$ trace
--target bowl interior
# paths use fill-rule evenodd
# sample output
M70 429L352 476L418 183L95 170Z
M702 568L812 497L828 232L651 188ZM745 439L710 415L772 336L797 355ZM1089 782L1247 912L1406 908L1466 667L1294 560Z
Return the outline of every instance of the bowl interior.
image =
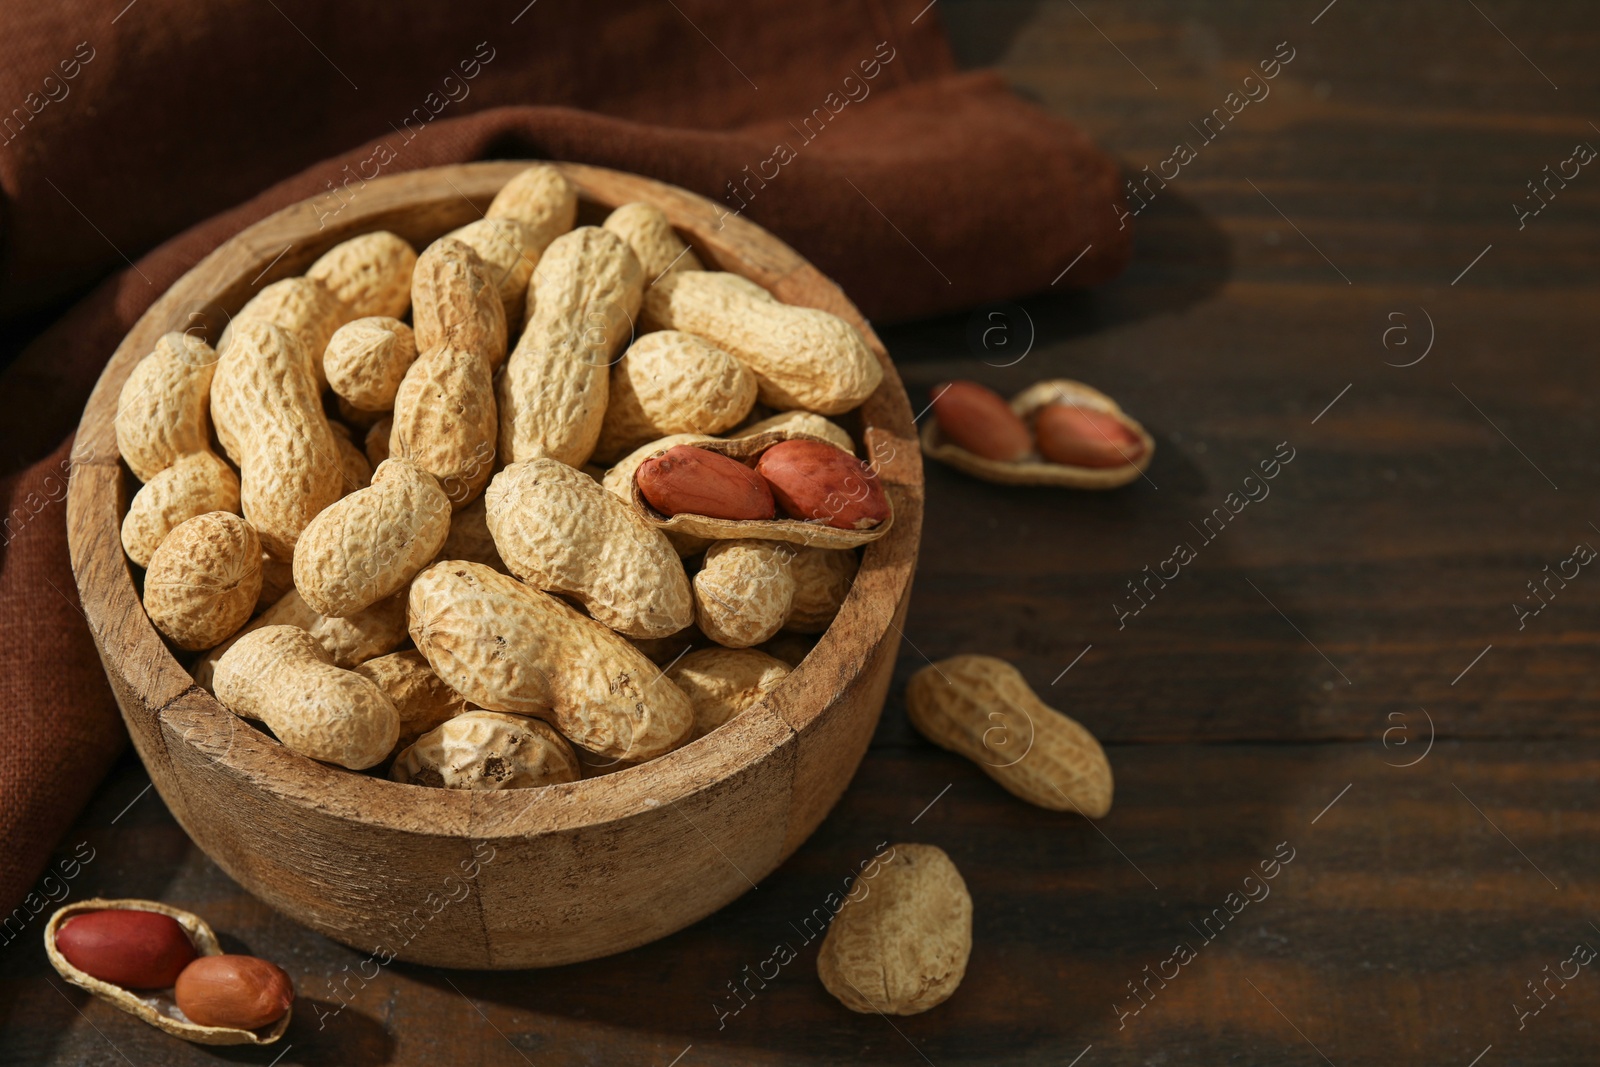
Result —
M280 798L321 808L354 822L434 834L535 834L619 820L688 797L714 781L758 763L806 728L888 642L898 645L895 618L907 598L921 521L921 470L911 413L901 382L873 330L839 289L775 237L692 193L641 177L576 164L558 164L581 193L580 225L598 224L613 207L638 199L658 204L707 266L746 275L788 303L823 308L853 322L885 366L884 382L850 424L892 497L896 525L884 538L866 546L856 583L838 618L804 661L766 701L703 739L642 765L593 779L530 790L479 792L420 788L327 766L296 755L228 712L193 682L145 616L117 532L134 482L120 465L113 432L117 395L135 363L169 330L191 330L215 341L231 316L263 285L299 273L333 245L364 232L390 229L420 249L437 237L482 216L495 192L526 163L496 162L437 168L374 180L285 209L240 232L191 270L152 305L117 349L86 408L75 449L68 528L81 598L141 755L154 738L191 747L223 774L240 776ZM154 716L163 722L135 722L138 715Z

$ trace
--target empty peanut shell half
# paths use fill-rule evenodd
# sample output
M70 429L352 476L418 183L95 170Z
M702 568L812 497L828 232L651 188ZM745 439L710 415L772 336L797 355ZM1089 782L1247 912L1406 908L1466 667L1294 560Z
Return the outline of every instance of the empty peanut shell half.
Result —
M1083 383L1066 378L1036 382L1013 397L1008 404L1035 436L1034 449L1020 460L1007 461L984 458L952 442L933 417L928 419L920 433L923 454L980 479L1011 485L1041 485L1083 489L1112 489L1134 481L1148 468L1156 446L1148 432L1107 395ZM1040 453L1040 436L1047 436L1045 454L1055 454L1058 458L1084 456L1079 462L1052 462ZM1040 417L1046 408L1058 407L1081 410L1075 419L1072 412L1053 412L1048 425L1040 426ZM1111 454L1114 465L1088 465L1101 461L1088 458L1095 452ZM1115 422L1108 430L1103 425L1105 415Z
M57 947L57 935L62 925L73 916L85 912L128 910L153 912L168 916L181 925L200 956L222 955L223 951L212 928L197 915L159 902L136 899L94 899L69 904L55 911L44 931L45 950L53 967L67 981L170 1034L201 1045L269 1045L281 1039L292 1018L292 1008L270 1025L254 1030L199 1025L188 1020L178 1008L172 989L132 990L93 977L69 962Z

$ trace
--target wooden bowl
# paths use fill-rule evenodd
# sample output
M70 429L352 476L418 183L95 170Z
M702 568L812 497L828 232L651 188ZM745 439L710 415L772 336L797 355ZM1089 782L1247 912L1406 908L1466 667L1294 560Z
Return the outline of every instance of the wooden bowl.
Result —
M839 289L778 239L697 195L645 178L587 166L559 165L581 194L580 224L596 224L616 205L641 199L659 205L707 265L749 277L788 303L827 309L856 325L885 366L884 382L859 411L862 436L896 510L892 532L865 548L860 574L835 623L796 670L764 702L710 735L645 765L575 783L529 790L482 792L418 788L349 772L301 757L226 711L193 681L146 618L119 537L120 522L135 483L120 462L113 427L119 392L135 363L168 331L202 327L211 339L259 287L301 271L334 244L364 232L390 229L418 246L481 216L497 189L526 164L496 162L438 168L370 181L336 199L303 202L260 221L218 248L156 301L119 346L97 384L80 425L68 500L69 541L83 608L136 748L166 804L199 847L245 888L292 918L374 957L472 969L551 966L620 952L674 932L721 908L770 873L809 836L844 791L874 731L893 669L916 560L922 513L921 461L907 397L879 339Z

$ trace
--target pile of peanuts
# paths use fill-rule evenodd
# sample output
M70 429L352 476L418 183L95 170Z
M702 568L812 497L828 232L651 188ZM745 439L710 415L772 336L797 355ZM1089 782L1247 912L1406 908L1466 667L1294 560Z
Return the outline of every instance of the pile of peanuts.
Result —
M857 547L889 529L891 502L837 417L861 405L878 387L883 369L860 332L835 314L785 304L742 276L705 268L654 205L626 203L597 226L576 226L578 194L557 167L536 164L509 180L481 218L417 251L396 233L370 232L333 247L303 274L266 285L230 322L214 348L193 334L169 333L135 366L122 391L115 429L122 458L141 483L121 526L124 551L143 572L144 610L176 648L197 654L192 673L231 712L264 725L286 748L315 760L423 786L497 790L567 782L656 758L713 730L771 693L837 615L858 571Z

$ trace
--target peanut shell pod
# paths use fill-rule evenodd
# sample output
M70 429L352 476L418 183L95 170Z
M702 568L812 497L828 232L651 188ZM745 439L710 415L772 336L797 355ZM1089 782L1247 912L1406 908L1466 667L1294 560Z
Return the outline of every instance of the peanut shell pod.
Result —
M992 656L960 655L926 666L911 677L906 694L907 713L914 727L935 744L968 758L1011 793L1032 804L1052 810L1073 811L1095 820L1109 813L1114 792L1111 767L1098 741L1076 721L1042 703L1015 667Z
M1080 489L1111 489L1125 485L1140 477L1150 464L1156 444L1144 427L1121 409L1109 396L1083 383L1065 378L1038 382L1015 395L1009 405L1023 421L1030 424L1043 408L1057 403L1108 414L1128 428L1143 446L1133 462L1117 467L1085 467L1048 462L1035 451L1020 461L1008 462L983 458L947 440L933 417L926 420L920 434L922 454L976 477L1001 484L1055 486Z
M538 719L474 709L453 718L418 739L398 756L389 776L395 781L439 788L485 790L521 789L577 781L581 775L580 764L570 745L552 726Z
M201 957L224 954L212 927L195 914L153 900L93 898L66 904L52 915L44 931L45 950L52 966L66 981L169 1034L197 1044L212 1045L270 1045L281 1038L291 1022L292 1007L271 1025L253 1030L198 1025L186 1019L178 1009L171 990L131 990L97 979L69 963L55 945L60 926L74 915L93 911L136 910L166 915L181 925Z
M651 524L669 533L693 535L711 540L761 539L822 548L845 549L874 541L886 534L893 523L893 514L872 528L856 530L831 527L820 522L784 517L768 520L730 520L688 513L666 516L652 507L635 480L631 492L633 507ZM779 430L726 440L687 440L682 442L753 465L766 450L786 440L811 440L838 447L831 442L805 434ZM617 468L632 463L635 473L644 461L663 454L679 442L670 437L656 443L657 447L644 456L630 455ZM851 492L850 487L841 485L835 488L843 500Z

